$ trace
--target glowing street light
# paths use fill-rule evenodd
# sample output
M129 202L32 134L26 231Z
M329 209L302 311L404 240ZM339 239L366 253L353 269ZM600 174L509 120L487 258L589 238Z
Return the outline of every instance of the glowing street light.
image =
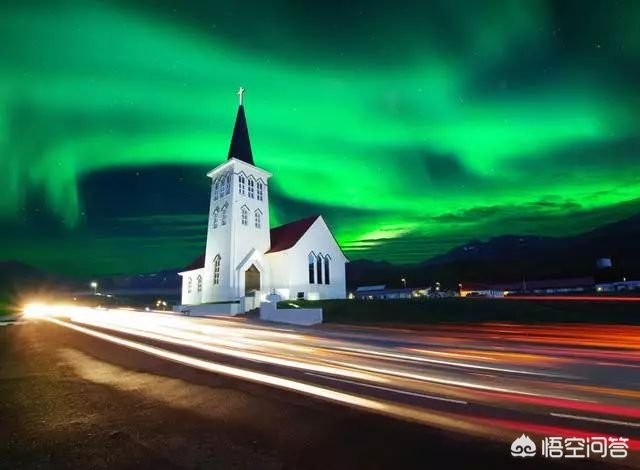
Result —
M404 278L402 278L401 281L403 285L403 288L406 288L406 279Z
M94 292L94 295L97 295L97 291L98 283L96 281L92 281L90 284L90 287L93 288Z

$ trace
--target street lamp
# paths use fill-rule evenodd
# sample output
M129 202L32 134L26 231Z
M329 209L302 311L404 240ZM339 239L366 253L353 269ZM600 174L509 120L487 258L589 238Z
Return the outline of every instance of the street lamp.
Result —
M90 287L93 288L94 292L94 295L97 295L97 291L98 283L96 281L92 281L90 284Z
M406 279L404 278L402 278L401 281L403 285L403 288L406 288Z

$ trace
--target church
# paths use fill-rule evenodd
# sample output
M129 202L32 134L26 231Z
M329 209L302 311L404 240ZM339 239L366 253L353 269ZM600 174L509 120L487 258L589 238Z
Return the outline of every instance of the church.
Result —
M314 215L274 228L269 228L269 181L272 174L254 163L243 101L244 89L240 87L238 109L227 159L207 174L211 181L210 209L205 252L182 272L181 308L195 308L201 311L230 314L241 313L258 307L267 296L275 294L283 300L300 299L312 300L346 298L345 266L348 261L321 215Z

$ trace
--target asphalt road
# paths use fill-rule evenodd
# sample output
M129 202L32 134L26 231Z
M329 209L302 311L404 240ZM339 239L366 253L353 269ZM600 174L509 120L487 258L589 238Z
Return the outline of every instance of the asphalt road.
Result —
M93 311L67 317L32 320L0 328L0 420L0 467L17 468L416 468L452 466L458 468L606 468L637 465L639 376L637 331L583 326L575 330L533 329L500 325L477 327L439 327L426 332L341 328L283 328L236 320L208 320L129 312ZM524 432L539 444L544 436L625 436L631 449L625 459L577 459L540 457L512 458L510 443Z

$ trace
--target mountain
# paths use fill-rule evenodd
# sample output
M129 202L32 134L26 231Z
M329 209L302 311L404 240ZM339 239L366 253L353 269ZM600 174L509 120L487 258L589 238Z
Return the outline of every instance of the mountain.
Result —
M384 284L400 288L403 277L409 286L428 286L440 281L443 286L455 287L458 282L512 282L526 280L593 276L602 281L626 278L640 278L640 214L628 219L605 225L591 231L572 237L551 237L507 235L493 238L485 242L473 240L442 255L408 266L397 266L364 260L353 261L347 265L347 278L350 289L362 285ZM596 260L600 258L610 258L614 265L609 269L596 269Z

